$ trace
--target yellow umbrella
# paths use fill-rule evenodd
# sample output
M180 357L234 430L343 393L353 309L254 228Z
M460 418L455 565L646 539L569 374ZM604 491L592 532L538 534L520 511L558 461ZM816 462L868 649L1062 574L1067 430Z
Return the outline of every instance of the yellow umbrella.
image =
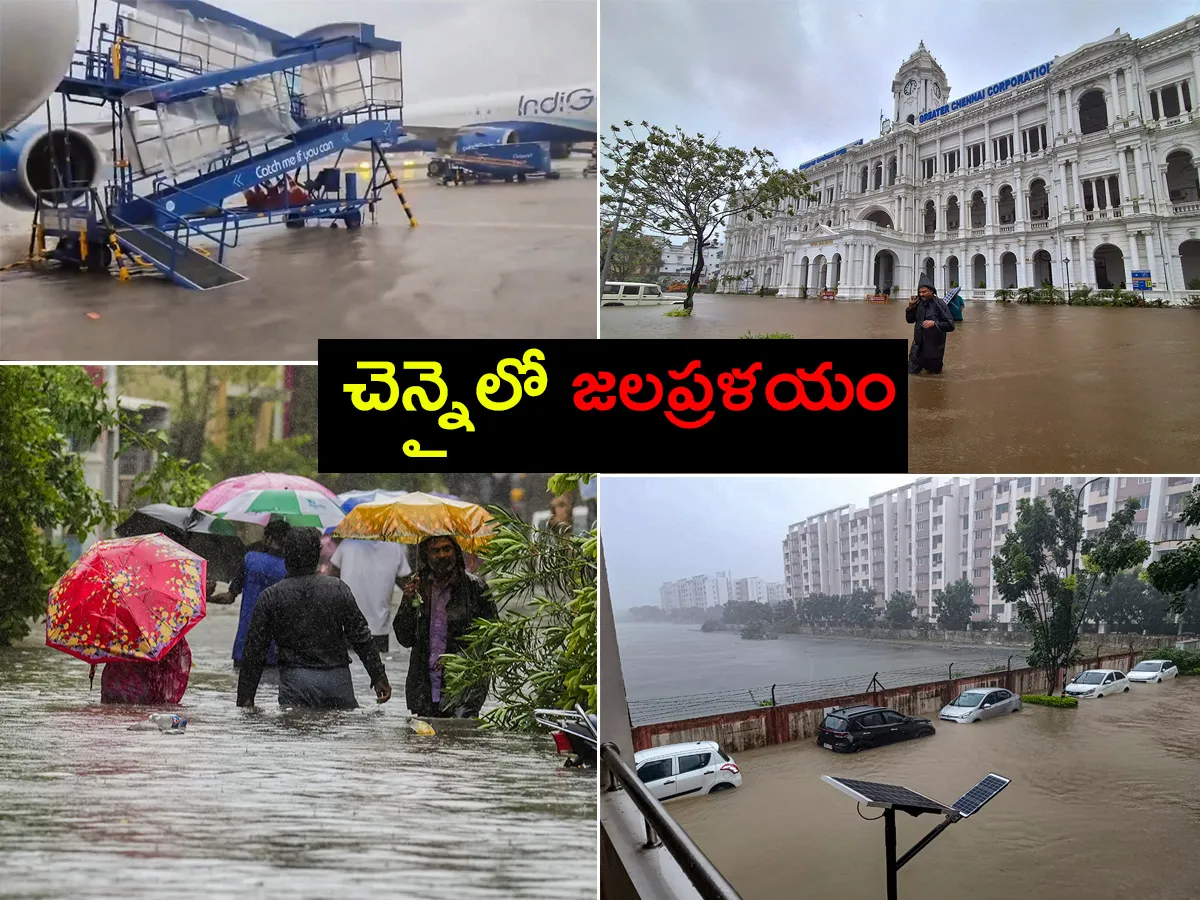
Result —
M466 553L477 553L493 536L495 528L493 517L482 506L464 501L437 497L414 491L392 500L358 504L333 531L334 537L365 540L385 540L414 545L434 536L452 536Z

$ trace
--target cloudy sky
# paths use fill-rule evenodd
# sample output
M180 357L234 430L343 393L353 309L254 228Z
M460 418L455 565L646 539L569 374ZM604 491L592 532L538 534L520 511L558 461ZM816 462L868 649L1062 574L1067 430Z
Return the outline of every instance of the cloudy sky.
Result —
M892 117L891 79L922 40L949 77L951 100L987 86L1122 29L1137 39L1194 14L1197 3L1181 0L826 0L601 0L601 117L605 126L627 119L721 136L723 143L748 148L755 145L773 151L784 165L794 166L857 140L877 138L880 110Z
M845 504L865 505L871 495L911 482L911 475L854 477L794 477L772 478L740 477L629 478L603 476L599 490L600 527L613 606L618 609L659 603L659 588L662 582L729 569L734 578L756 576L775 582L783 579L782 543L789 525L816 513Z
M596 8L594 0L352 0L210 0L214 5L293 36L329 22L360 21L375 25L378 36L402 42L406 104L496 92L560 86L596 78ZM80 47L87 44L93 5L92 0L80 0ZM108 0L101 0L98 20L112 24L116 6Z

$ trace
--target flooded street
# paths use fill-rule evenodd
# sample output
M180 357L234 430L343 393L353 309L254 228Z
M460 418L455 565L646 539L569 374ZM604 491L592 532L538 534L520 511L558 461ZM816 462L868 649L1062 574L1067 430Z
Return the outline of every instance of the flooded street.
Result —
M1181 678L1161 685L1134 685L1128 693L1080 703L1074 711L1027 706L1020 713L972 725L939 724L934 737L891 745L855 755L836 755L805 741L735 755L745 780L738 790L670 803L666 806L746 900L798 900L821 897L877 898L885 896L883 823L862 821L851 799L820 780L825 775L898 783L949 804L990 771L1010 778L1013 782L978 814L949 828L899 872L899 896L924 900L1059 900L1076 897L1091 900L1190 900L1200 894L1200 678ZM935 816L913 817L897 815L899 855L941 820ZM880 811L863 808L862 815L873 819Z
M577 175L584 162L571 159L561 180L441 188L422 177L403 186L419 225L411 230L399 202L388 190L377 206L378 224L351 231L313 224L299 231L277 226L247 229L225 258L226 264L249 280L211 291L189 291L155 275L121 283L114 277L18 271L0 274L0 358L12 360L204 360L315 359L317 338L595 338L595 180ZM29 215L5 208L0 211L0 264L24 257L29 243Z
M1200 456L1200 353L1200 310L1046 307L967 301L965 319L948 338L945 375L910 378L910 472L959 471L983 473L1091 469L1116 472L1168 471ZM904 323L904 303L877 304L702 294L690 319L665 317L666 307L604 308L599 325L603 338L735 338L746 333L787 332L798 338L911 338L912 326Z
M1004 664L1010 654L1015 654L1014 667L1024 665L1022 648L975 646L961 647L877 640L785 635L774 641L743 641L737 631L702 633L697 625L646 623L617 620L617 630L627 697L634 726L726 711L716 708L718 698L712 694L744 695L753 688L757 699L768 699L771 684L844 681L846 689L817 697L866 691L873 673L879 672L881 683L892 687L904 682L887 674L903 670L929 669L932 678L945 677L950 663L963 672L972 663ZM688 698L709 695L693 704ZM745 702L733 704L733 708L747 708ZM649 703L669 697L673 702Z
M452 898L594 898L596 894L596 782L594 772L563 769L549 735L508 735L458 727L432 737L417 736L407 727L403 693L408 652L394 650L383 657L396 694L386 706L375 705L366 673L355 656L351 667L361 709L342 713L281 713L272 682L260 685L255 711L235 708L236 677L229 659L239 607L215 607L188 637L195 658L189 688L178 711L190 721L183 736L126 730L150 710L99 705L99 677L89 693L86 663L44 647L38 631L12 650L0 650L0 764L5 784L0 808L0 892L7 896L58 898L262 896Z

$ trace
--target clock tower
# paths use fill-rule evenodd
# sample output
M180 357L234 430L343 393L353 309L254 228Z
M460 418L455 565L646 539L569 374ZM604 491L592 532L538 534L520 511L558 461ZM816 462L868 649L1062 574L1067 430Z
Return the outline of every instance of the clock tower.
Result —
M938 108L949 101L949 87L945 73L921 41L917 49L901 66L892 84L895 101L895 120L897 124L907 123L918 124L921 113Z

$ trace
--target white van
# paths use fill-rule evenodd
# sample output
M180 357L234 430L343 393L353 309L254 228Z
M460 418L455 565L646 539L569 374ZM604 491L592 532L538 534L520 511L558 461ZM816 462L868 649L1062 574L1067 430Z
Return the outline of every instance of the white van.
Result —
M668 297L663 294L659 285L650 283L610 282L605 284L601 299L601 306L621 306L654 305L674 302L674 298Z
M660 746L636 752L634 758L637 776L659 801L688 795L712 793L740 786L742 781L739 766L713 741L700 741Z

